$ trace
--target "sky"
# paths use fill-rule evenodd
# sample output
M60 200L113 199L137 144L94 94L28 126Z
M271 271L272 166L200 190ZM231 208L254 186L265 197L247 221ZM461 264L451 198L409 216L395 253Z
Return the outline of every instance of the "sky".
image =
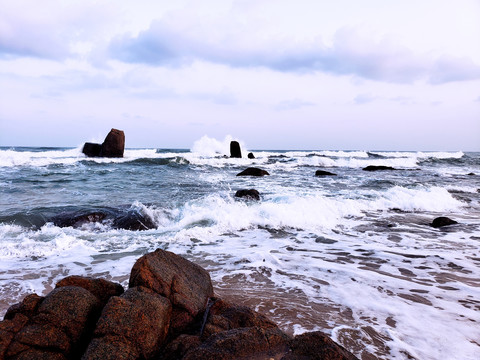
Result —
M335 0L178 0L174 1L122 0L0 0L0 146L48 146L77 147L88 141L102 142L111 127L123 130L126 136L126 147L191 148L195 141L205 136L221 140L230 137L240 140L251 149L291 149L480 151L480 0Z

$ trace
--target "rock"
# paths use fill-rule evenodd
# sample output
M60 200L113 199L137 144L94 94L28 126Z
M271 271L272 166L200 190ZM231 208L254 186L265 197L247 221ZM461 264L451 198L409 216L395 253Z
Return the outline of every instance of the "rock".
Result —
M235 197L244 198L248 199L249 200L260 200L260 195L258 191L254 189L241 189L243 190L239 190L235 193Z
M31 318L37 311L38 306L44 299L44 297L39 296L36 294L30 294L25 297L21 303L15 304L9 307L3 319L13 319L16 314L21 314L27 317L27 318Z
M139 231L143 230L154 229L157 227L150 216L135 210L130 210L125 213L115 218L113 222L113 226L114 228Z
M101 144L93 143L86 142L83 147L82 152L83 153L88 157L97 157L101 156L102 145Z
M450 225L456 224L459 223L447 217L436 217L431 224L432 227L437 228Z
M475 173L471 172L466 175L470 176L475 176Z
M314 332L304 333L295 337L291 343L290 348L290 352L280 359L284 360L301 360L305 359L314 360L356 360L357 358L352 354L329 338L328 336L319 331Z
M75 286L80 287L85 289L97 297L101 304L102 308L106 305L111 296L119 296L124 293L124 289L120 284L109 281L102 279L98 279L72 275L74 276L69 276L61 280L56 284L56 288L67 286Z
M178 333L188 328L196 320L197 316L201 316L205 310L208 299L213 296L213 288L209 273L199 266L173 253L159 249L155 250L157 251L142 256L134 265L131 272L129 284L130 287L141 286L148 288L165 297L171 301L173 309L170 327L173 333Z
M336 176L337 174L322 170L317 170L315 174L315 176Z
M107 135L104 141L101 146L100 156L104 157L115 158L119 158L123 157L125 145L125 136L123 131L116 129L112 129Z
M129 288L121 297L113 296L103 310L95 328L94 335L82 359L87 360L100 359L104 360L113 359L151 359L157 354L167 335L172 308L169 300L149 289L141 287Z
M258 176L271 175L266 171L258 168L252 167L250 167L237 174L236 176Z
M207 338L212 335L221 332L234 329L248 327L271 328L275 328L278 326L265 316L245 306L241 306L235 305L218 298L209 310L205 325L203 331L202 338Z
M271 328L250 327L246 328L239 328L226 331L216 334L210 337L198 347L192 349L185 354L182 360L208 360L253 359L269 359L275 355L285 353L288 348L289 337L276 327Z
M240 144L236 141L231 141L230 146L230 157L233 158L240 158L242 157L241 152Z
M255 159L255 157L253 153L251 152L249 153L248 153L247 157L250 159Z
M8 316L12 320L6 320L13 330L8 336L11 340L5 345L2 340L0 348L0 354L5 354L5 358L20 359L68 359L76 355L83 353L100 311L100 304L96 297L88 291L79 287L67 286L53 290L44 299L34 296L27 297L20 306L13 310L8 310ZM26 312L28 316L21 313Z
M91 212L80 214L76 212L70 213L62 213L54 217L49 220L51 222L56 226L61 227L70 227L77 228L81 227L86 224L91 223L100 222L107 217L106 213L95 211L97 212Z
M374 165L370 165L362 169L362 170L367 171L379 171L392 170L396 170L395 168L388 166L379 165L379 166Z
M163 360L175 360L182 359L185 355L188 352L199 347L201 344L200 336L197 335L181 334L174 340L165 346L160 357L159 358Z

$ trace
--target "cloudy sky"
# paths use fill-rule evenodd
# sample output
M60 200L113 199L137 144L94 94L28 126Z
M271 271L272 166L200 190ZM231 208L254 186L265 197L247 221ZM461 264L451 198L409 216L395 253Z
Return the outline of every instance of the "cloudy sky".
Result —
M195 141L204 135L222 140L229 135L239 139L251 149L472 150L480 151L480 0L335 0L202 0L151 1L103 0L0 0L0 146L79 146L85 141L101 141L112 127L125 130L127 147L190 148Z

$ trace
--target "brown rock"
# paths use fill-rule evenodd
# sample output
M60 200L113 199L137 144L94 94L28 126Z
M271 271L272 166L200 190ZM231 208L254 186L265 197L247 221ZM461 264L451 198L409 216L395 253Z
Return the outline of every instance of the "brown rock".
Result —
M82 153L83 153L88 157L99 157L102 149L102 145L101 144L86 142L83 147L82 149Z
M237 174L236 176L258 176L271 175L266 171L258 168L252 167L250 167Z
M137 287L128 289L121 297L113 296L103 310L94 332L94 337L82 359L149 359L156 354L166 337L169 327L171 311L171 304L166 298L146 288Z
M44 299L44 297L39 296L36 294L30 294L25 297L21 303L15 304L10 307L5 314L4 319L13 319L16 314L22 314L29 318L33 316L36 312L39 305Z
M270 328L278 327L277 325L265 316L245 306L240 306L232 304L220 299L215 302L210 308L202 336L204 339L214 334L224 331L239 328L249 327Z
M4 351L6 358L38 359L49 358L68 358L75 354L82 353L98 316L100 308L100 304L96 297L88 291L80 287L66 286L52 291L41 302L39 297L30 296L24 301L23 310L21 306L16 310L9 312L9 317L14 316L12 321L23 320L23 326L19 329ZM30 316L23 316L22 311Z
M97 279L86 277L78 276L72 275L74 276L69 276L61 280L56 284L56 288L67 286L75 286L83 288L87 290L94 295L95 295L100 302L102 309L106 304L111 296L120 296L124 291L123 287L120 284L109 281L102 279Z
M194 335L182 334L167 345L164 349L162 353L160 358L163 360L175 360L182 359L185 355L188 352L199 347L201 344L200 336Z
M15 315L10 319L6 319L0 322L0 359L4 359L7 351L11 343L15 336L25 325L29 321L28 317L19 313Z
M204 312L208 298L213 297L213 289L209 273L199 266L173 253L159 249L154 252L145 255L138 260L133 267L131 272L129 284L130 287L141 286L146 287L167 298L171 301L173 308L172 317L170 327L172 332L176 333L186 329L195 319L200 314Z
M119 157L123 157L125 145L125 136L123 131L116 129L112 129L107 136L101 146L100 156L114 158Z
M284 360L301 360L305 359L316 360L358 360L355 356L329 338L328 336L319 331L315 332L311 332L296 336L291 343L291 351L281 359Z
M265 359L267 359L280 353L285 353L288 348L288 344L289 340L288 336L276 327L272 328L248 327L250 328L240 328L222 332L214 335L210 337L198 347L192 349L186 353L182 360L199 360L246 359L254 357L261 360L263 354Z

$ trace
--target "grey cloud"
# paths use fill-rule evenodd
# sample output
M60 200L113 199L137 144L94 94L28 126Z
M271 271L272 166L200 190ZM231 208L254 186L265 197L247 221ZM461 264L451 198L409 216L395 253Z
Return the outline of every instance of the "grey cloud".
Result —
M283 111L286 110L294 110L306 107L314 106L315 104L311 102L304 101L299 99L293 99L291 100L286 100L279 102L275 108L277 110Z
M354 99L354 103L358 105L361 105L366 104L372 102L377 99L377 97L369 94L358 94Z
M148 64L154 66L179 66L190 63L196 59L238 67L263 67L282 72L313 72L317 71L340 75L351 75L372 80L397 83L411 83L417 80L426 80L434 85L454 81L462 81L480 78L480 66L467 59L440 58L432 60L425 56L417 55L407 48L388 40L376 41L358 35L354 29L342 29L338 31L331 46L326 46L319 40L309 43L297 43L272 39L261 45L252 45L245 39L240 40L234 36L229 40L228 35L222 40L213 41L205 40L195 34L190 34L186 31L174 31L159 21L155 21L149 29L141 33L136 37L118 37L110 44L110 54L115 58L125 62Z

